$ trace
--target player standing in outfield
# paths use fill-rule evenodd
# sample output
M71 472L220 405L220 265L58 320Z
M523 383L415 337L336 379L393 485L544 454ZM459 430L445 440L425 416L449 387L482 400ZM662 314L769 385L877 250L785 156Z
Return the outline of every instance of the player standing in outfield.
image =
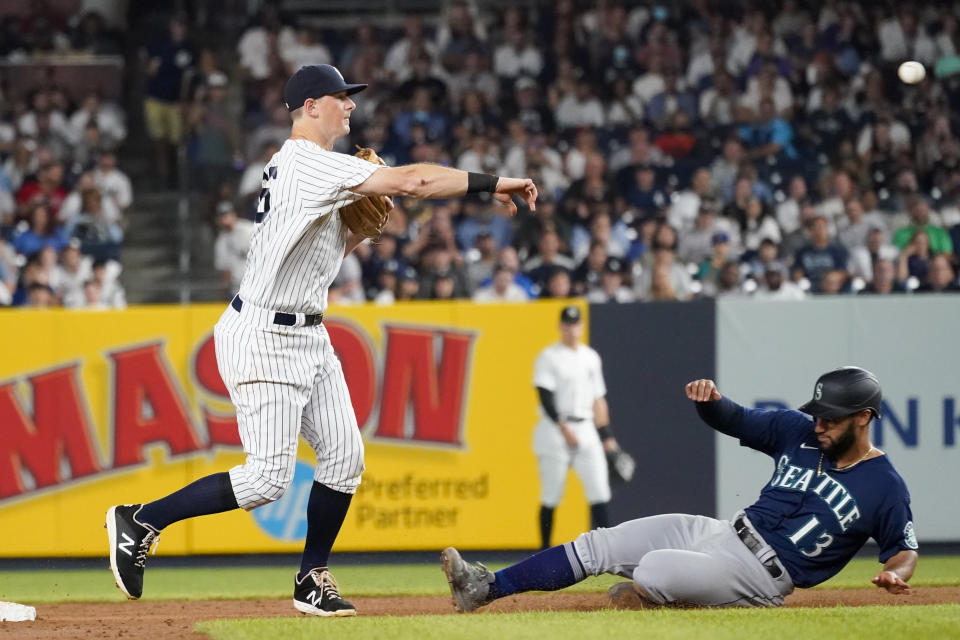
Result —
M882 392L875 375L856 367L845 367L823 374L816 382L813 399L798 410L763 411L745 408L720 395L713 380L696 380L685 385L686 394L706 424L773 458L776 469L756 502L727 521L682 514L659 515L626 522L616 527L583 533L575 541L543 551L494 574L481 565L468 565L451 546L442 553L443 566L458 608L468 612L504 596L524 591L561 589L596 574L609 573L633 579L610 588L610 601L620 606L779 606L795 587L808 588L823 582L841 570L871 536L878 542L883 568L871 581L893 594L906 593L917 562L917 547L906 485L884 453L870 444L870 421L880 415Z
M327 293L344 257L364 239L348 232L339 210L365 196L401 195L416 198L448 198L485 190L515 213L512 195L521 196L533 209L538 192L530 179L505 178L424 164L388 168L331 150L336 140L349 132L349 119L356 106L350 96L366 88L366 84L347 84L336 68L325 64L301 67L285 85L284 99L293 119L291 136L265 166L255 229L240 290L217 323L214 331L218 368L237 410L239 432L247 461L225 472L207 476L168 496L149 503L110 507L107 518L111 568L118 586L131 600L141 597L146 554L162 529L179 520L241 508L248 510L279 499L291 483L295 469L298 433L314 448L318 462L307 509L308 528L300 570L295 579L294 606L301 612L324 616L356 615L354 607L340 596L336 583L327 568L328 557L364 470L363 445L340 363L322 321L327 305Z
M568 470L572 467L579 477L590 506L591 528L609 527L608 503L612 499L605 450L613 452L618 446L609 429L609 416L600 356L595 350L581 342L583 327L580 308L567 305L560 314L560 341L545 348L535 361L533 381L539 395L540 419L534 430L533 450L537 458L541 487L541 503L539 515L541 548L549 548L555 509L562 499Z

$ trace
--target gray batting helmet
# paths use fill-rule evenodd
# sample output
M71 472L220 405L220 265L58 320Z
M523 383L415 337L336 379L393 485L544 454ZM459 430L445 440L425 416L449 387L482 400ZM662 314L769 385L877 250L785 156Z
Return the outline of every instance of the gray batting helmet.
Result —
M845 366L821 375L816 382L813 397L810 401L801 406L799 410L816 418L835 419L856 413L868 408L876 418L881 418L882 391L878 380L875 375L861 368L853 366Z

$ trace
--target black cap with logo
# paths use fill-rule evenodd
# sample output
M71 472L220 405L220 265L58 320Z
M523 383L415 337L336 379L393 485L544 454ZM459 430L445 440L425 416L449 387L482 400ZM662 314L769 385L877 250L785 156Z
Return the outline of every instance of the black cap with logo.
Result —
M563 309L560 316L560 322L567 324L575 324L581 322L581 312L578 306L570 305Z
M307 99L320 97L345 91L349 96L367 88L367 84L347 84L337 67L325 64L303 66L292 75L285 85L283 95L284 101L289 111L293 111L302 107Z
M815 385L813 398L798 409L816 418L833 419L844 417L869 408L876 418L881 417L882 392L879 382L875 375L861 368L853 366L845 366L826 373L820 376Z

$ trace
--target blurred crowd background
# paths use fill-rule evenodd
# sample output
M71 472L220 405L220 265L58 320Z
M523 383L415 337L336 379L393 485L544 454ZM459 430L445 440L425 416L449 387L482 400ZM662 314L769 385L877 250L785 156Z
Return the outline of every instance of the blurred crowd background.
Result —
M811 296L959 292L956 263L960 254L960 8L949 2L890 2L699 0L671 3L622 1L488 2L397 0L328 3L235 1L130 3L117 0L9 1L0 13L0 304L104 308L136 301L227 299L241 279L264 165L290 132L281 90L290 73L303 64L334 63L349 81L369 83L336 150L351 154L355 144L373 147L390 165L427 162L535 180L542 194L537 209L506 218L490 199L478 195L438 202L398 199L385 235L348 256L330 294L336 304L455 298L504 302L582 296L595 303L732 296L795 300ZM912 87L899 82L895 68L906 59L924 63L928 78Z

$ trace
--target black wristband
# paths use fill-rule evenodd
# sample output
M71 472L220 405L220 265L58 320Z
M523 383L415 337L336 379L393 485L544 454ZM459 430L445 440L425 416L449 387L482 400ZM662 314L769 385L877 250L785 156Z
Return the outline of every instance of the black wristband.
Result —
M559 423L560 421L558 413L555 407L554 396L553 392L541 387L537 387L537 389L542 407L549 418L555 423Z
M597 428L598 434L601 440L602 441L614 437L610 428L608 424L605 426Z
M468 185L466 193L473 193L484 192L495 193L497 185L499 180L499 176L484 173L472 172L468 172Z

